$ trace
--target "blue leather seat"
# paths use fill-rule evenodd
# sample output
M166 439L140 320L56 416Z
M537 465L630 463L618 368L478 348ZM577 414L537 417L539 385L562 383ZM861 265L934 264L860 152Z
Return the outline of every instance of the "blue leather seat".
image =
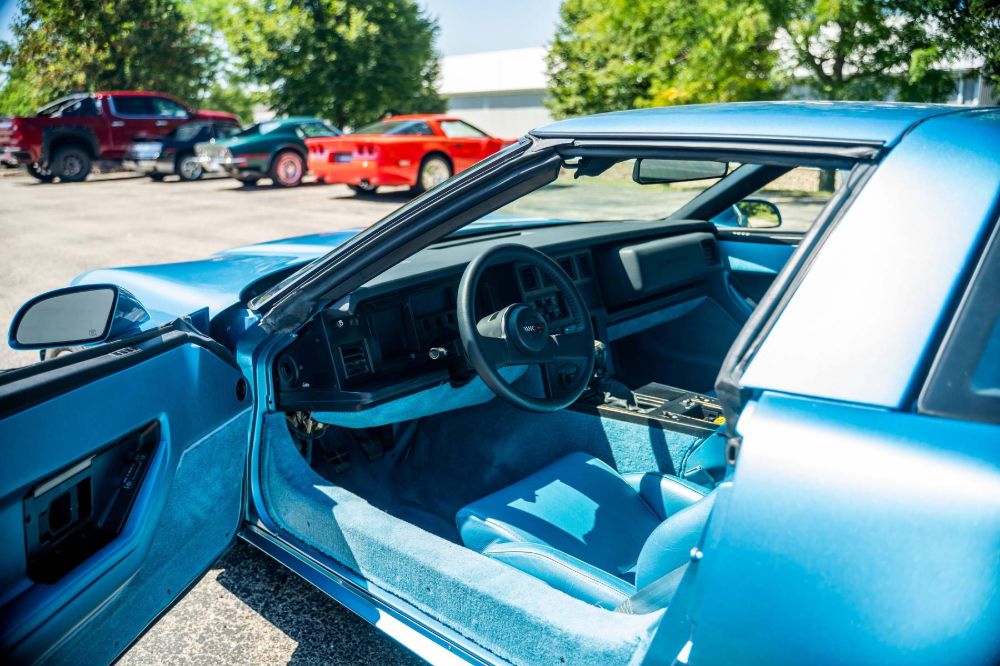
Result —
M464 545L522 570L575 597L604 608L615 609L642 588L671 574L678 583L701 533L714 500L714 493L678 478L661 474L634 474L622 476L599 459L574 452L522 480L463 507L455 518Z

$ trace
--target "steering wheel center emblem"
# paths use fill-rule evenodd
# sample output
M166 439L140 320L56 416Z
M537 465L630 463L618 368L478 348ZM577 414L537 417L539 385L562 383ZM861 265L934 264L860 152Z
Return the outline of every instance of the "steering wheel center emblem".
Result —
M520 306L512 310L508 320L508 336L518 348L527 353L537 353L545 349L548 342L548 329L546 321L537 310L526 306Z

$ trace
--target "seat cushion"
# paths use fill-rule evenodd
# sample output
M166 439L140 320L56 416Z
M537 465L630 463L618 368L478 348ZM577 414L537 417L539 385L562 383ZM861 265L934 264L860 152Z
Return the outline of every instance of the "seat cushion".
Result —
M613 469L601 461L582 453L572 453L520 481L463 507L456 516L457 527L465 546L481 552L493 544L511 542L545 545L630 582L634 581L634 569L644 543L663 520L662 510L675 511L700 498L702 493L676 479L662 481L663 475L651 475L644 481L637 476L635 489Z
M636 592L634 585L618 577L546 545L532 543L506 542L488 546L483 552L490 557L514 567L543 581L553 587L587 603L613 611L629 600Z

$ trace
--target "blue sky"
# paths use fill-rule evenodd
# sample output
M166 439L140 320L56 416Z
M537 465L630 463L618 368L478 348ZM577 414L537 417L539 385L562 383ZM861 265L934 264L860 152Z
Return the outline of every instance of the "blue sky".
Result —
M0 0L0 40L6 40L9 36L9 24L11 20L15 4L15 0Z
M558 16L559 0L417 0L427 13L438 20L440 28L438 47L442 55L454 55L484 51L547 45L551 41ZM15 0L0 0L0 40L9 37L9 25L15 5Z
M442 55L455 55L476 52L546 45L552 41L561 0L418 0L429 15L438 19L440 29L438 47Z

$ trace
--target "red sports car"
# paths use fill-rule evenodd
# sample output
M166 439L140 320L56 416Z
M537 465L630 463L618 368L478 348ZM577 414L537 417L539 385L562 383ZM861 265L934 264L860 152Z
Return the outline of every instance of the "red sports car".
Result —
M321 183L346 183L356 192L373 192L380 186L409 186L417 193L432 187L499 150L514 141L490 136L462 119L450 115L432 114L394 116L363 127L348 135L306 139L309 167Z

